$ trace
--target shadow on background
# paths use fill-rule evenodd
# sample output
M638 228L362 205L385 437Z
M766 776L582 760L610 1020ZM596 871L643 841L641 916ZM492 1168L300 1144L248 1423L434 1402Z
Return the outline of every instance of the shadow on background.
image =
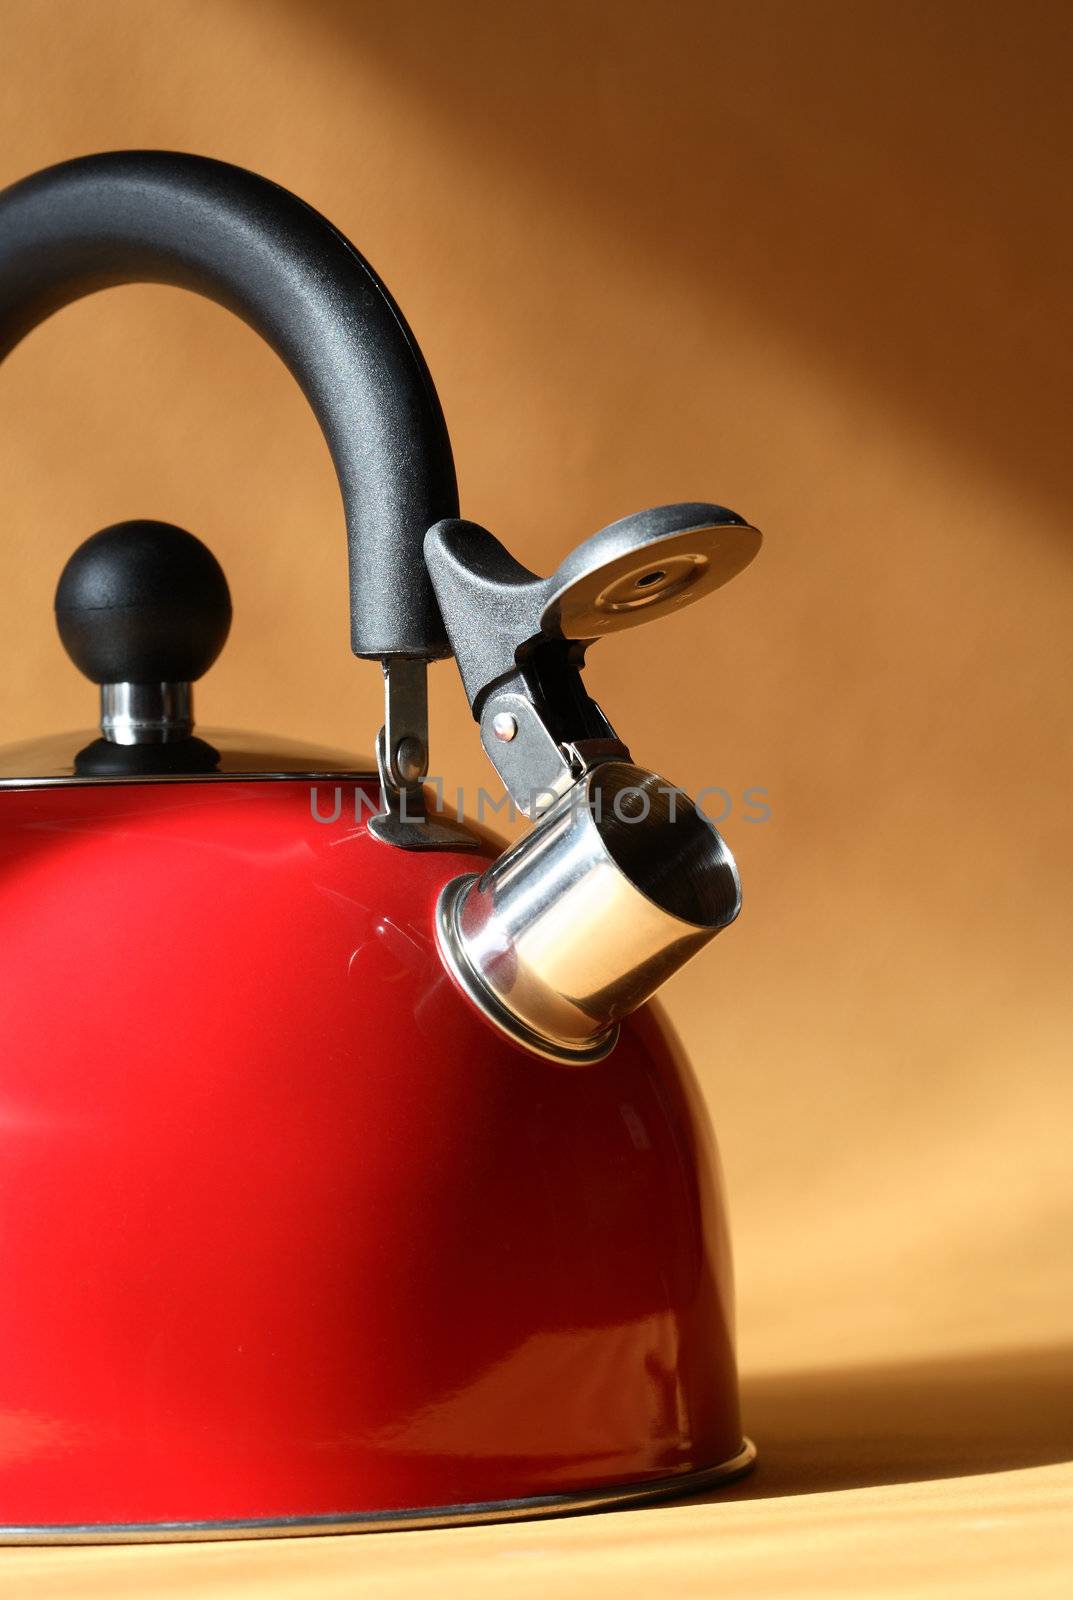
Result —
M1073 1346L850 1370L782 1374L743 1379L744 1422L760 1453L755 1471L737 1484L695 1499L763 1498L958 1477L1053 1464L1073 1459Z
M1073 51L1073 9L1039 0L1013 7L973 0L863 8L850 0L760 0L746 7L686 0L666 16L640 3L503 7L495 0L470 0L465 7L354 7L349 0L302 0L303 22L358 58L377 57L414 99L414 116L532 198L533 233L540 238L547 208L571 207L581 229L606 239L608 271L637 270L639 328L649 301L688 291L729 304L832 377L893 398L920 430L977 457L980 465L1065 505L1073 491L1069 365L1073 236L1064 189L1073 143L1067 91ZM706 343L701 314L697 360L719 360Z

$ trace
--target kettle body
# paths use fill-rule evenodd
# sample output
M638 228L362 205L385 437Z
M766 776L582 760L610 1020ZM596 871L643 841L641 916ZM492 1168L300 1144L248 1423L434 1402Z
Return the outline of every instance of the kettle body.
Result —
M563 1509L689 1485L744 1465L733 1356L730 1263L716 1158L706 1117L674 1034L653 1004L632 1015L609 1059L575 1066L536 1056L492 1030L442 966L432 928L440 889L474 856L390 851L370 835L355 792L377 798L371 775L324 775L0 789L0 1105L3 1109L0 1352L0 1536L38 1538L201 1536L387 1525Z

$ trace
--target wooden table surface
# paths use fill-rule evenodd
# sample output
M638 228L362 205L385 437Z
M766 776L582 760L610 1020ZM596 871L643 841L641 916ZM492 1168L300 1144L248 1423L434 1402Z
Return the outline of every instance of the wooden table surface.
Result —
M522 1600L564 1595L613 1600L652 1595L780 1597L904 1595L934 1600L969 1594L982 1600L1073 1595L1073 1355L1062 1349L873 1369L750 1379L745 1386L747 1421L762 1450L761 1464L750 1479L701 1499L567 1519L439 1531L194 1545L12 1549L0 1554L0 1593L43 1600L123 1600L127 1597L307 1597L317 1600L353 1595Z

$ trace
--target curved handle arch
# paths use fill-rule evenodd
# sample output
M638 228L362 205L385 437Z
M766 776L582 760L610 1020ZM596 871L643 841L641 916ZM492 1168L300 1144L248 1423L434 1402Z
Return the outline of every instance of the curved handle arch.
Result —
M0 359L50 313L96 290L132 282L157 282L191 289L233 311L266 339L296 377L324 432L339 480L348 535L352 648L358 656L437 658L451 653L422 553L424 533L436 520L457 515L458 499L451 447L438 398L419 346L388 291L361 255L324 217L282 187L241 168L203 157L159 151L130 151L79 158L45 170L0 192Z

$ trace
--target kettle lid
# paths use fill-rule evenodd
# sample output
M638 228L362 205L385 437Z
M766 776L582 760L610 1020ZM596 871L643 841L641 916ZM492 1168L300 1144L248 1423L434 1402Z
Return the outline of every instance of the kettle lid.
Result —
M93 775L79 770L78 755L98 739L97 730L70 731L0 747L0 790L93 784L228 781L262 779L344 779L349 783L378 782L375 763L369 758L307 743L212 727L201 730L203 738L219 756L213 770L197 771L120 772Z

